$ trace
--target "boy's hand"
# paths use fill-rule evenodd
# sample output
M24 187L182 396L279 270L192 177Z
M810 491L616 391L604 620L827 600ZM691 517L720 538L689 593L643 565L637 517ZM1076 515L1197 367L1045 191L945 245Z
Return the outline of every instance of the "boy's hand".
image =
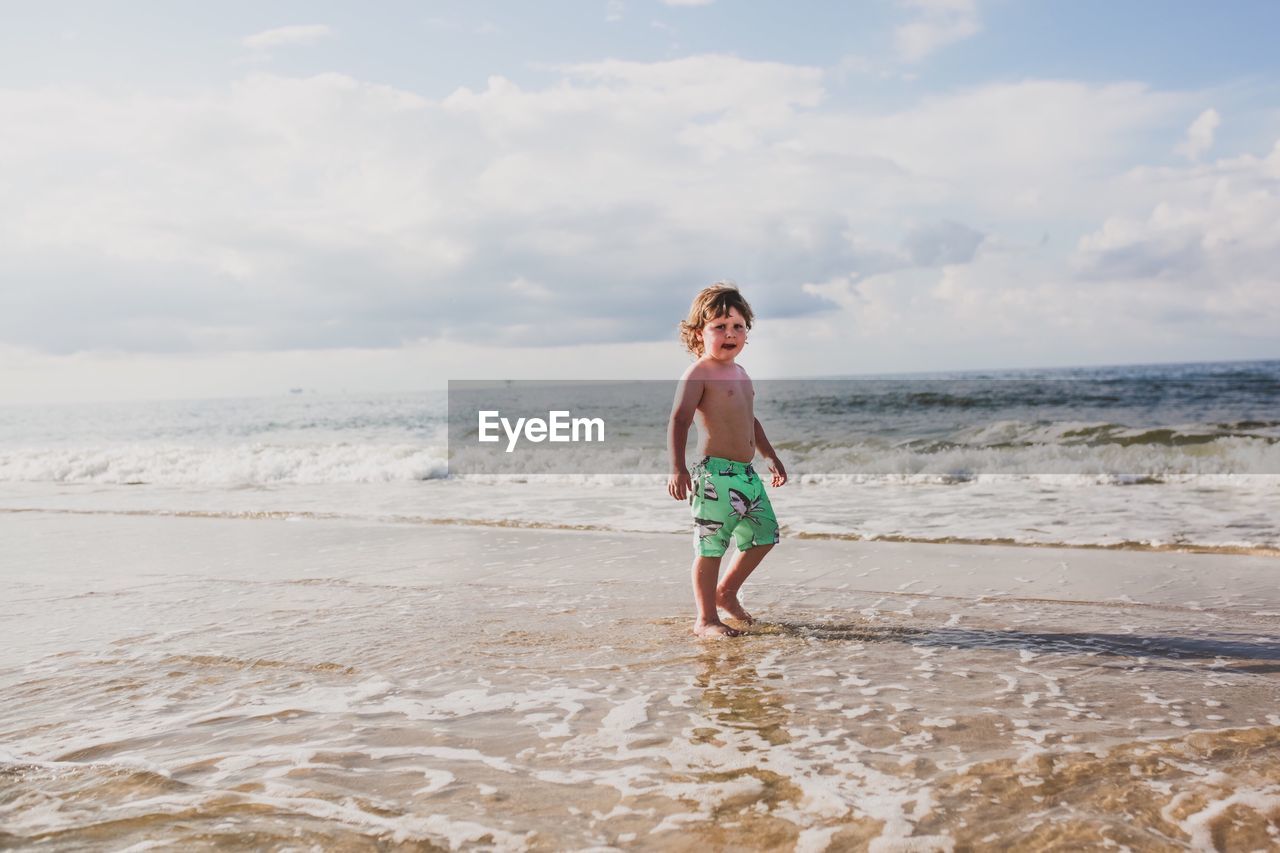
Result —
M788 478L785 468L782 463L777 457L768 459L768 469L772 475L771 485L776 488L785 484Z
M668 481L668 492L674 499L682 501L687 499L691 486L691 477L688 471L678 471L671 474Z

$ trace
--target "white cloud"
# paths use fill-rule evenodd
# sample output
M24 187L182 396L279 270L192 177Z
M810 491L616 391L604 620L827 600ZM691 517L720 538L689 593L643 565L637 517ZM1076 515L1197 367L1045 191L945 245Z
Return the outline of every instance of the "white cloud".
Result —
M1132 326L1125 340L1159 344L1197 312L1218 332L1234 323L1256 339L1280 320L1265 274L1280 258L1269 224L1280 216L1266 182L1280 176L1280 154L1163 171L1139 168L1140 143L1185 114L1190 97L1129 84L1102 85L1032 80L975 87L884 112L829 104L820 69L715 56L654 63L602 62L562 67L552 83L527 89L501 77L437 100L332 74L301 79L259 74L199 97L121 96L76 89L0 90L7 189L0 206L0 342L44 352L387 348L420 340L460 348L666 340L696 287L718 278L735 277L773 328L804 331L795 357L774 350L781 363L850 370L866 352L946 358L946 347L1024 346L1022 362L1057 342L1077 347L1092 327ZM860 340L822 356L823 325L833 341L851 327Z
M913 13L913 18L895 29L894 35L895 45L900 58L909 63L918 62L944 46L966 39L982 30L976 0L898 0L899 6Z
M1280 174L1280 145L1265 156L1245 156L1181 168L1139 168L1112 179L1119 187L1103 204L1122 199L1127 210L1105 217L1097 228L1083 235L1065 257L1050 246L996 239L983 240L969 260L960 252L940 268L901 268L866 277L841 277L806 285L808 291L830 301L837 311L810 321L788 321L790 328L805 326L804 340L822 340L824 328L857 353L856 364L864 370L926 368L942 365L977 366L973 353L985 353L988 365L1146 361L1276 357L1274 330L1280 326L1280 288L1276 288L1274 270L1280 255L1280 198L1273 189Z
M510 288L516 294L537 299L547 299L552 297L552 291L539 283L530 281L522 276L521 275L508 284Z
M1182 168L1139 168L1126 175L1120 185L1130 198L1129 210L1110 215L1099 228L1080 238L1075 265L1079 278L1096 287L1150 295L1149 313L1196 318L1202 325L1232 330L1241 335L1272 335L1280 323L1280 290L1275 285L1275 269L1280 256L1280 235L1274 225L1280 218L1280 197L1274 190L1280 175L1280 145L1264 157L1248 155Z
M334 30L329 25L294 25L275 28L263 31L245 37L241 40L242 46L255 50L263 50L286 45L311 43L334 35Z
M983 234L961 223L948 220L942 220L917 225L908 232L903 240L906 253L913 263L920 266L932 266L962 264L971 261L984 238Z
M662 4L673 7L691 7L711 5L715 0L662 0Z
M1191 124L1187 130L1185 140L1174 150L1178 153L1193 161L1199 160L1213 145L1215 132L1221 121L1220 117L1216 110L1209 108L1202 112Z

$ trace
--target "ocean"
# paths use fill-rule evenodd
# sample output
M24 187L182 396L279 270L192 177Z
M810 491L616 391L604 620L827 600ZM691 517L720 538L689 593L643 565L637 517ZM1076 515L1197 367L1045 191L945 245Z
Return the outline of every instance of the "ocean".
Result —
M1185 548L1270 553L1280 547L1280 360L943 374L903 377L757 382L757 413L788 468L792 482L773 496L785 536L1138 548ZM273 398L164 401L82 405L0 406L0 511L346 518L411 524L446 523L656 532L687 531L686 512L666 498L661 440L668 386L641 382L644 406L629 397L616 410L629 426L659 437L566 472L531 470L490 477L451 473L447 393L441 391L393 395L286 394Z

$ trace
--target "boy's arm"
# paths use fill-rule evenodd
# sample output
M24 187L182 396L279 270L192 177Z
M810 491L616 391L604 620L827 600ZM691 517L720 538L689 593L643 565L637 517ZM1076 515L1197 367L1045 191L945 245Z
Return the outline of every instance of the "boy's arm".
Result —
M678 500L685 500L691 485L691 478L686 464L685 451L689 429L693 421L694 414L703 394L704 384L702 380L692 379L687 373L678 386L669 423L667 440L670 465L668 488L669 495Z
M757 448L761 454L769 462L768 469L773 475L772 486L777 487L784 485L787 480L787 474L785 468L779 459L774 449L768 440L763 427L757 418L754 422L754 434Z

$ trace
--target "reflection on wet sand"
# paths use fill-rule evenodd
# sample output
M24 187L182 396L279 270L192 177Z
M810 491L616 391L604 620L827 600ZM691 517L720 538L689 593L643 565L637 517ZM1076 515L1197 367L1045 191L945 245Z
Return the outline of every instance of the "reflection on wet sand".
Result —
M702 711L726 727L741 731L751 731L771 745L788 743L790 739L785 730L789 715L785 706L785 696L768 686L768 680L782 677L775 673L759 674L759 656L745 646L729 650L708 650L700 656L700 671L693 684L702 691L699 696Z

